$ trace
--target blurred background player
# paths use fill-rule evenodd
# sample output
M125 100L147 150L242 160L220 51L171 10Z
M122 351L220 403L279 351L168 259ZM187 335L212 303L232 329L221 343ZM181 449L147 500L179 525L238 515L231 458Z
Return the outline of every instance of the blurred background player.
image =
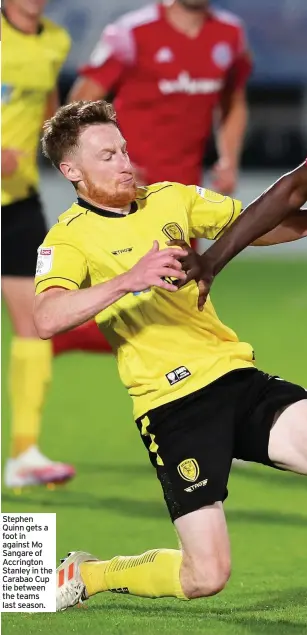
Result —
M164 4L152 4L127 14L105 28L88 64L80 68L80 75L70 93L69 100L104 98L109 93L116 95L114 102L123 136L128 140L130 154L139 182L147 183L168 180L189 184L202 182L203 159L213 127L216 121L218 160L213 170L213 188L221 193L230 194L234 191L247 121L245 86L251 71L251 61L247 49L242 21L232 14L211 8L208 0L175 0ZM187 119L193 111L193 128L186 125Z
M2 291L14 332L11 344L9 376L9 387L11 411L11 458L7 461L4 480L7 486L16 487L69 480L74 474L74 468L69 465L51 461L38 450L38 442L42 410L51 376L52 356L52 344L38 339L32 316L34 293L33 279L38 248L43 240L47 230L38 191L38 171L36 155L40 132L44 118L51 116L58 105L56 82L58 73L70 49L70 38L65 30L41 16L47 0L6 0L3 11L2 118L1 174L2 178Z

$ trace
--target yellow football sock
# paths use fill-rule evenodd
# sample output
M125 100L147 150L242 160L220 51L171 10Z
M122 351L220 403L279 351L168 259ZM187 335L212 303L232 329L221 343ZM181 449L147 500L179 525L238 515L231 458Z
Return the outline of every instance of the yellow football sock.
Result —
M11 403L12 423L11 431L12 441L12 449L11 456L15 457L37 443L40 430L41 413L47 389L51 378L52 362L52 346L50 341L44 341L37 338L28 338L14 337L11 346L11 356L9 374L9 390Z
M182 554L180 550L164 549L157 549L146 552L139 556L117 556L108 561L100 562L85 562L80 565L80 572L87 591L90 596L107 590L120 593L127 593L138 596L151 598L166 597L174 597L186 599L181 586L179 574L182 560Z

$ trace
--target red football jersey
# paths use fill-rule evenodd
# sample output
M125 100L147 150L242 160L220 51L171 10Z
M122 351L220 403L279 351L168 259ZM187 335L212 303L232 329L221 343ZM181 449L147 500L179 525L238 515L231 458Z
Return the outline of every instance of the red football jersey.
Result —
M230 13L211 10L198 36L191 38L176 30L166 19L166 8L158 3L127 14L105 29L91 57L89 64L80 69L80 73L101 84L105 91L115 93L114 104L121 130L128 142L128 149L132 161L145 170L146 181L150 183L164 180L177 181L187 185L201 183L202 163L207 141L211 132L214 111L219 102L223 90L237 89L244 86L251 71L251 60L247 49L243 25L239 18Z

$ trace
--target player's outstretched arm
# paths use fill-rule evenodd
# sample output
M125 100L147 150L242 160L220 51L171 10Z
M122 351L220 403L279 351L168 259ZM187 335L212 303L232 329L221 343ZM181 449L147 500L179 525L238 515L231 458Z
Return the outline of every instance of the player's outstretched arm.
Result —
M253 242L252 246L266 246L273 245L295 241L305 237L307 237L307 210L302 208L299 212L294 212L285 218L277 227Z
M298 214L302 213L305 220L305 213L299 210L307 199L307 161L293 171L283 176L245 209L244 211L216 242L200 257L193 250L188 249L188 257L182 265L187 273L186 283L193 279L197 282L199 289L199 295L198 308L202 310L214 278L225 266L233 258L245 248L271 232L278 226L283 225L283 229L296 218L294 232L301 231L301 237L306 233L299 228L303 222L302 218L298 222ZM167 244L180 245L187 250L187 247L183 241L171 241Z
M173 292L178 289L163 278L172 277L184 281L186 277L179 258L187 255L187 251L177 248L159 249L159 243L155 240L149 252L138 261L131 270L114 278L108 282L99 284L89 288L73 291L61 288L50 288L36 296L34 306L34 321L39 337L43 339L48 339L60 332L68 330L86 322L130 292L140 292L154 286Z
M272 230L294 213L299 211L307 199L307 167L306 162L293 171L283 176L252 203L246 207L244 211L214 245L211 246L203 256L204 267L210 267L213 276L217 275L231 259L259 238Z

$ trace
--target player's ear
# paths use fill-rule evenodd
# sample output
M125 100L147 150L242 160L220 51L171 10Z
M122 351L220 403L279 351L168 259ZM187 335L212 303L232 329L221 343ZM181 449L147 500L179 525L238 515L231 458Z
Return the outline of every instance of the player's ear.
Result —
M61 162L60 167L59 165L60 170L65 177L72 182L79 182L82 178L81 172L80 169L75 166L74 166L69 162Z

